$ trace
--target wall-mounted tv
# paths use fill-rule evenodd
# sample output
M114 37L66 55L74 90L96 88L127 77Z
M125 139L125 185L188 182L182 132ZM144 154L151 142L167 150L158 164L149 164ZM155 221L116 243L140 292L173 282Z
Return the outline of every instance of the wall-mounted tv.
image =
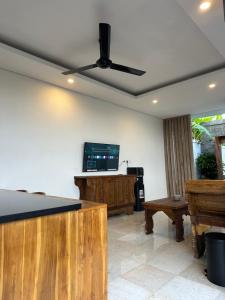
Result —
M84 146L83 167L83 172L87 172L108 171L114 171L118 170L119 156L120 145L107 144L93 143L85 142Z

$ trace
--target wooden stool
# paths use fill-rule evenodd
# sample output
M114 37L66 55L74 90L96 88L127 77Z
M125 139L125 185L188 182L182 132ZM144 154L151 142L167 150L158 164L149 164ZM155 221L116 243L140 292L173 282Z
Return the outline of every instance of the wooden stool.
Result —
M157 212L161 211L163 212L172 220L176 227L176 241L179 242L183 241L184 239L183 219L182 217L183 215L187 215L189 214L188 209L188 204L183 199L175 202L174 198L164 198L162 199L155 200L153 201L149 201L144 203L145 214L145 218L146 224L145 226L146 234L150 234L153 233L153 225L154 227L153 219L153 215Z

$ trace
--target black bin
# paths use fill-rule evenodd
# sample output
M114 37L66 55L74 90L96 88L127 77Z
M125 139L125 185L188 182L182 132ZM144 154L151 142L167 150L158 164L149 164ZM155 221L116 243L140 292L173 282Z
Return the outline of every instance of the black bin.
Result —
M207 274L208 280L217 285L225 287L225 234L223 233L212 232L206 234L206 245L207 267Z

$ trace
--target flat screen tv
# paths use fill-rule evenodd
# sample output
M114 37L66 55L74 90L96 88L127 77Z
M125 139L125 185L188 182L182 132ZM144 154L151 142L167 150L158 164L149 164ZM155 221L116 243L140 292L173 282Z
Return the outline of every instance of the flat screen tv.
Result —
M83 172L87 172L108 171L114 171L118 170L119 156L120 145L107 144L93 143L85 142L84 146L83 167Z

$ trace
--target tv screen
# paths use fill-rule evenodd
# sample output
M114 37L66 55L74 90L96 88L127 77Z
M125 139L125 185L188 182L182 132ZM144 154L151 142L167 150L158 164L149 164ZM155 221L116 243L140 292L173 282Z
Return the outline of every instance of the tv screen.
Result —
M118 145L107 144L93 143L86 142L84 145L83 167L83 172L107 171L114 171L118 170L119 156L119 152L120 146Z

